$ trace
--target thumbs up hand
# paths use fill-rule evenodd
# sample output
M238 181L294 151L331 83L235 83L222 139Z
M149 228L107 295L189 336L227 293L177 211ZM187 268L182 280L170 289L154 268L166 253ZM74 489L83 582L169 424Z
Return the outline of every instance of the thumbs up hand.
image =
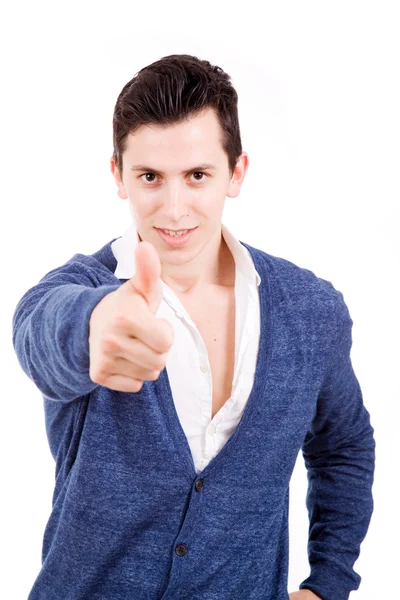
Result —
M161 264L157 251L151 243L142 240L135 249L136 273L116 290L104 296L92 311L89 323L89 335L90 377L94 382L114 390L128 392L136 392L140 390L144 380L156 380L166 364L168 352L174 340L174 329L168 320L155 317L162 299Z

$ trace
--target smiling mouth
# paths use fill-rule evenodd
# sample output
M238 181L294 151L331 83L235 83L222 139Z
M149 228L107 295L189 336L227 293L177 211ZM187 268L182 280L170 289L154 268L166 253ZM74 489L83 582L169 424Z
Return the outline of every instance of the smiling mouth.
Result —
M160 228L155 228L162 239L170 246L179 248L183 246L191 237L193 233L197 228L197 227L189 229L181 230L173 230L174 232L169 233L169 232Z
M178 233L184 231L189 231L194 229L197 227L189 228L184 228L177 230L172 229L168 228L164 228L154 227L157 229L164 231L171 231L175 233Z

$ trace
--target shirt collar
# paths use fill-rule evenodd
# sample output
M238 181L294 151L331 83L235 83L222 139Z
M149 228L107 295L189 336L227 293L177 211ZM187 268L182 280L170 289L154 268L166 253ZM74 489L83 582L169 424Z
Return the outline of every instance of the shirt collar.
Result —
M136 228L134 221L125 231L122 236L116 239L111 245L112 251L117 261L117 265L114 274L119 279L129 279L134 276L136 271L135 258L135 249L140 240ZM236 268L252 284L255 277L257 285L260 285L261 278L254 265L253 261L249 252L232 233L223 222L221 225L221 231L225 241L233 256Z

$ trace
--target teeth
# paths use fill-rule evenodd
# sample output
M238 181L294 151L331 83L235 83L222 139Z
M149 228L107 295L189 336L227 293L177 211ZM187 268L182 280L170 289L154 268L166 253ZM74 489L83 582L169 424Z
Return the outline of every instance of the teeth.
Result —
M180 232L179 233L168 230L163 229L162 231L167 234L171 236L172 237L179 237L188 232L190 230L183 230Z

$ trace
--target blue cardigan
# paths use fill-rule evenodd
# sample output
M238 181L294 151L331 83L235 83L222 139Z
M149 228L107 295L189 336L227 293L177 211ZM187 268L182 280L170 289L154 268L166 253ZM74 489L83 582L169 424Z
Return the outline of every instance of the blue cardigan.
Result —
M117 392L95 383L89 377L88 325L91 312L100 299L126 281L115 278L116 260L111 249L112 240L92 255L76 254L63 265L50 271L19 300L13 316L13 343L21 367L43 395L46 428L50 449L57 465L52 510L44 532L41 568L27 600L287 600L289 483L298 454L302 450L308 477L307 507L310 521L308 551L311 573L298 587L311 589L324 600L348 600L350 591L359 588L361 578L353 569L373 511L372 489L375 459L374 432L350 358L353 323L343 297L331 283L285 259L273 256L241 242L249 251L261 277L260 292L261 332L254 384L240 422L228 442L197 476L191 452L176 412L166 368L156 381L145 381L139 393Z

